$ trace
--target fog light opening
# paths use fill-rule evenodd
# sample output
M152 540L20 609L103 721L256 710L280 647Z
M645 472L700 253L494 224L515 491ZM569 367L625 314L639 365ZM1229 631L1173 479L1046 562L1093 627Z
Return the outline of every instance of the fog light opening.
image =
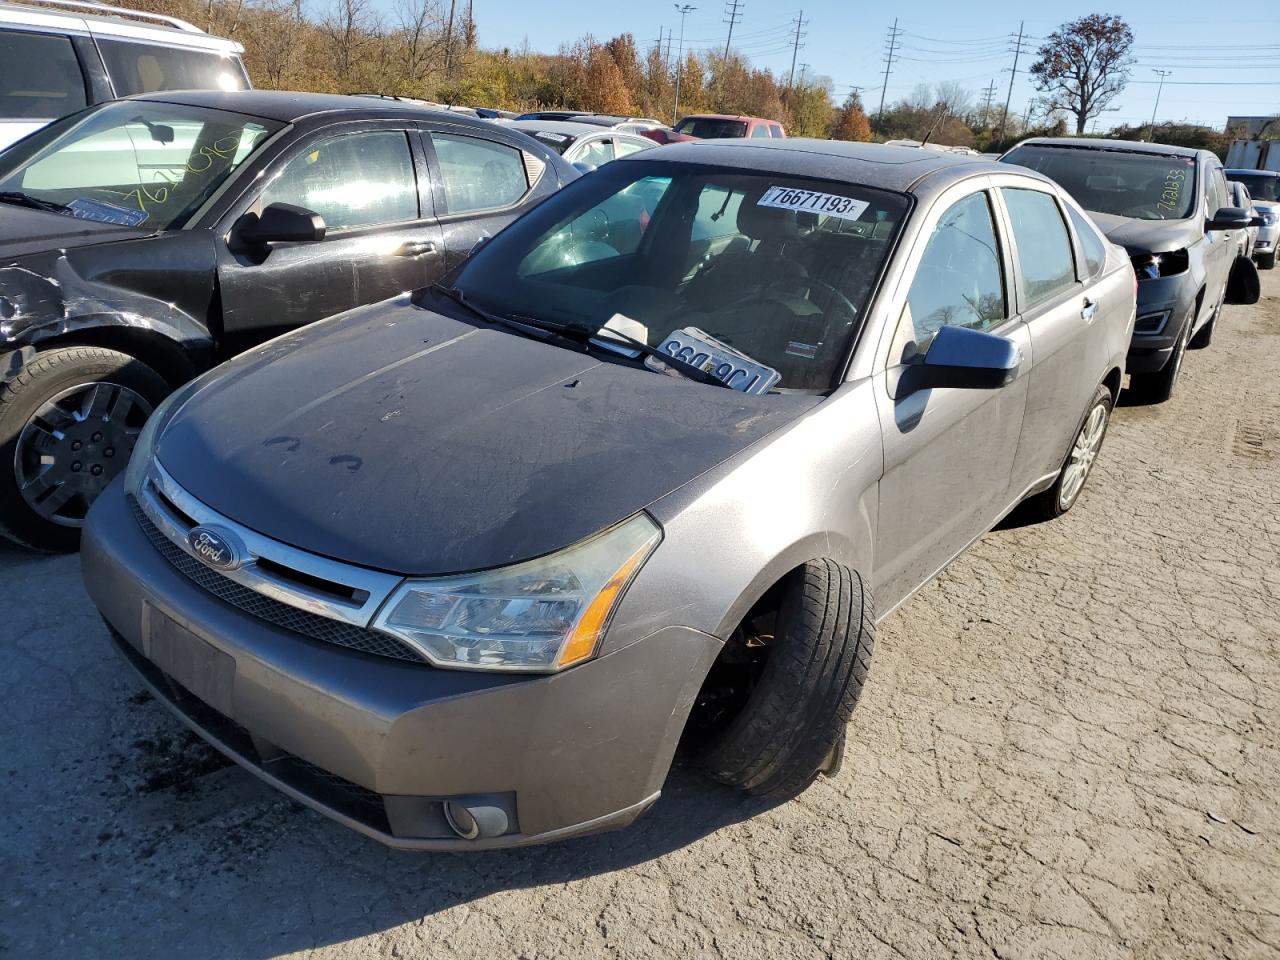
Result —
M444 801L443 811L447 823L458 837L465 840L473 840L499 836L507 832L509 823L506 812L499 807L483 805L468 807L456 801Z

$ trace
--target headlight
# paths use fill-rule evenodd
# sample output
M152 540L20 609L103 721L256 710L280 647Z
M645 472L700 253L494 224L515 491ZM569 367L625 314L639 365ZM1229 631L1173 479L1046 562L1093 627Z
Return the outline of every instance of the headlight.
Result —
M1147 280L1179 274L1189 269L1189 256L1187 251L1185 249L1156 254L1138 254L1131 257L1133 268L1139 280Z
M141 488L154 453L155 441L179 397L188 394L187 390L181 389L171 394L155 408L145 423L134 446L125 473L125 490L136 497Z
M439 666L482 670L544 672L562 669L592 657L612 615L631 580L661 539L661 530L646 514L639 514L617 526L548 557L490 571L452 577L405 581L387 601L373 623L374 628L399 637Z

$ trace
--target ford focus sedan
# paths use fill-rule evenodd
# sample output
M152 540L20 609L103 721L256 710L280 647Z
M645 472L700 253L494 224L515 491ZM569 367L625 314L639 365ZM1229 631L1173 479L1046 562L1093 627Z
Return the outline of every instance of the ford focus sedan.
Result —
M1134 320L1134 277L1128 263L1057 186L1032 172L975 158L872 145L789 141L679 144L619 160L576 182L515 222L434 287L332 318L254 349L177 391L149 419L126 472L90 510L82 554L85 581L123 657L162 700L218 749L293 798L393 847L470 850L548 841L626 825L656 801L678 747L715 778L754 794L789 798L840 765L849 715L867 677L876 624L1016 505L1052 518L1077 503L1104 438Z

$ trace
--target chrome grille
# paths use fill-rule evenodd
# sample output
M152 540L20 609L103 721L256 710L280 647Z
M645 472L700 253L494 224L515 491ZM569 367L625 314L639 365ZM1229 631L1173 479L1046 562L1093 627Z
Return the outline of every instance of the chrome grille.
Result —
M221 574L195 558L156 524L142 504L132 495L128 495L129 504L141 528L155 549L181 574L218 599L257 618L282 628L308 637L368 654L417 663L427 663L421 654L397 639L359 624L327 617L275 599Z

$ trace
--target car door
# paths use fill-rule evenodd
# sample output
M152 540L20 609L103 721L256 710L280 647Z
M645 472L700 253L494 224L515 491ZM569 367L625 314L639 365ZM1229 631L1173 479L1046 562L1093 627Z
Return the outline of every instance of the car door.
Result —
M534 154L520 149L495 126L493 136L474 128L423 128L422 139L429 160L437 212L441 226L446 269L451 269L467 257L477 244L498 232L527 208L528 202L546 191L538 189L544 178L546 163Z
M1057 471L1104 370L1106 350L1103 328L1095 325L1101 305L1087 293L1081 274L1088 276L1088 265L1077 270L1075 246L1060 200L1050 185L1001 177L997 195L999 209L1008 226L1009 245L1017 279L1014 289L1018 313L1031 338L1033 361L1024 363L1027 373L1027 401L1013 480L1014 493L1021 493Z
M889 608L897 604L993 524L1010 501L1011 478L1024 411L1032 346L1025 326L1014 312L1011 262L995 211L987 179L965 182L943 192L924 216L893 299L882 343L876 395L883 444L884 470L880 484L874 579L876 596ZM933 336L943 325L963 326L1011 338L1023 354L1023 367L1011 383L993 390L934 388L907 392L906 367L926 351Z
M272 163L260 190L233 207L220 226L217 248L223 333L232 351L282 331L431 283L444 271L440 228L435 220L425 163L413 131L405 123L324 128L301 139ZM273 244L264 258L237 248L232 235L234 222L245 213L259 213L272 203L292 204L319 213L327 225L324 240Z
M71 35L12 29L0 27L0 131L0 150L60 117L83 108L88 101L88 86Z
M1201 304L1200 321L1206 321L1217 306L1224 294L1225 288L1239 245L1236 231L1205 229L1207 294ZM1223 169L1219 163L1205 164L1206 188L1206 221L1214 216L1218 209L1232 205Z

